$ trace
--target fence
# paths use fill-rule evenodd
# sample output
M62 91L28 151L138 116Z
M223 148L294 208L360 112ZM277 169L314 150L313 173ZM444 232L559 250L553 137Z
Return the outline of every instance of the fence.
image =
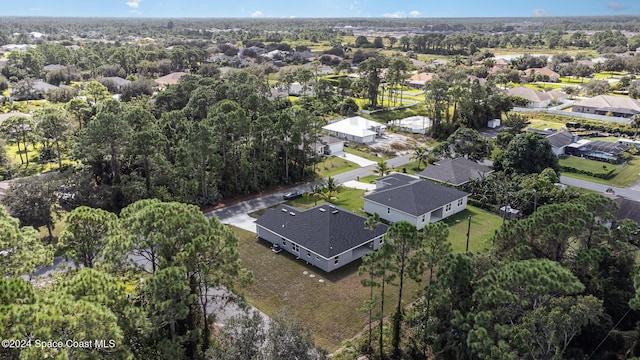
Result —
M512 111L519 112L524 112L528 113L535 112L542 112L557 115L579 118L602 121L609 122L613 122L623 124L628 124L632 121L630 119L617 117L607 116L602 115L590 114L575 112L570 112L558 110L542 108L530 108L514 107Z

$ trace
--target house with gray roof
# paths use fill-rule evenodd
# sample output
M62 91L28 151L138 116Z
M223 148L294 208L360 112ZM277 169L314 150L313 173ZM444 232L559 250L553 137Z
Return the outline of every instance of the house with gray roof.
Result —
M553 153L557 156L564 155L566 147L578 141L578 136L573 134L566 130L562 131L554 132L544 137L550 142L552 149Z
M493 172L493 170L474 161L464 158L457 158L455 159L444 159L426 167L423 171L417 174L419 176L426 179L458 187L465 184L471 180L483 177Z
M405 174L395 173L376 180L376 191L364 196L364 211L369 214L378 213L382 219L394 223L403 220L415 225L417 229L422 229L427 223L439 221L466 209L469 194L465 192L428 181L421 180Z
M380 248L384 242L383 237L389 226L380 223L374 230L366 229L365 224L366 218L344 209L330 204L322 204L303 211L287 205L280 205L276 208L267 210L256 222L257 237L270 243L276 245L300 259L327 272L331 272Z
M539 91L526 87L521 86L512 88L506 90L506 94L510 96L516 96L525 99L529 101L526 107L533 108L539 108L546 107L550 105L555 101L560 101L568 98L567 94L563 92L552 90L554 91L543 92Z
M577 112L618 117L629 118L636 114L640 113L640 101L628 97L605 95L600 95L589 99L586 99L577 103L572 106L572 111Z

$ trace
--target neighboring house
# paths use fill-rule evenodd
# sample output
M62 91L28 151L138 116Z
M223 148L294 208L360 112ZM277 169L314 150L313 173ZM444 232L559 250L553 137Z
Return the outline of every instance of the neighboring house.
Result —
M181 78L186 75L188 74L184 72L174 72L167 75L160 77L154 81L162 87L167 87L165 86L170 85L178 83L180 79Z
M392 120L390 121L396 128L399 131L417 134L425 134L428 128L432 127L432 122L430 118L425 116L417 115L401 119Z
M341 139L330 136L323 136L320 141L320 144L322 144L322 153L326 155L333 155L340 154L344 152L344 145L345 141Z
M378 213L381 218L392 223L400 221L407 221L416 226L417 229L422 229L426 224L441 220L466 209L468 193L431 182L418 179L408 175L397 173L392 174L376 180L377 188L375 192L364 196L364 211L369 214Z
M43 71L48 72L56 70L62 70L66 69L66 66L59 64L50 64L43 67Z
M16 93L16 88L14 87L10 88L9 91L10 94L14 99L19 101L24 100L40 100L45 98L45 95L49 90L58 89L59 87L49 84L41 80L34 80L31 84L28 95L27 95L26 91L21 94L20 91L17 91L18 95L13 95Z
M516 96L525 99L529 101L527 107L532 108L541 108L549 106L553 101L557 101L568 98L568 94L558 91L541 92L527 87L515 87L506 90L506 94L510 96Z
M285 205L281 205L274 209L267 210L256 222L257 237L270 243L275 244L300 259L327 272L333 271L378 249L383 244L383 237L389 226L380 223L374 230L366 229L365 224L366 218L338 207L328 204L324 204L305 210L301 210Z
M615 215L618 220L629 219L634 221L640 224L640 202L615 194L604 194L608 197L615 201L618 206L618 210Z
M581 140L573 144L568 145L565 149L565 154L588 158L594 160L618 164L624 162L623 153L628 150L628 145L624 143L599 141Z
M103 77L102 80L105 80L110 81L114 83L118 91L123 87L131 83L131 81L120 77Z
M412 88L423 89L427 83L439 77L434 73L421 72L410 77L409 79L405 80L406 84Z
M324 130L333 136L350 141L366 144L374 142L376 137L383 136L386 126L377 122L368 120L359 116L354 117L348 118L330 124L323 127Z
M455 159L444 159L426 167L423 171L417 174L419 176L426 179L458 187L465 184L471 180L484 177L494 171L493 170L474 161L464 158L457 158Z
M551 82L557 82L561 76L556 72L547 68L531 68L523 71L525 80L530 81L546 81L547 79Z
M296 96L296 97L304 95L312 95L314 94L314 90L312 85L311 84L307 84L306 86L297 82L295 82L289 85L288 94L290 96Z
M557 156L564 155L566 147L574 143L578 143L578 136L573 134L567 130L556 132L544 137L551 143L553 153Z
M638 101L628 97L604 95L600 95L592 98L581 101L572 106L572 111L576 112L612 116L617 117L630 118L634 115L640 113L640 101Z

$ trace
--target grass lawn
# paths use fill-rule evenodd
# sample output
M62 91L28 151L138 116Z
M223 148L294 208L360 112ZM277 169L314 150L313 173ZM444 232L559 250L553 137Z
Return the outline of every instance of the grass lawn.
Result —
M424 163L419 167L418 168L418 163L417 161L415 162L411 162L404 165L395 169L398 172L403 172L403 169L406 169L406 173L412 175L414 175L418 173L423 171L425 169L425 165Z
M335 201L335 205L359 214L364 215L362 211L364 203L363 198L365 191L363 190L341 187L337 196L338 200ZM325 203L325 201L308 196L303 196L293 200L286 201L285 204L295 207L302 210ZM254 218L259 218L268 209L263 209L247 214ZM374 179L377 176L373 175Z
M614 168L616 168L620 165L611 164L603 162L582 158L570 156L566 158L559 159L559 165L562 166L570 167L591 172L596 174L600 173L604 174Z
M47 163L42 163L38 162L40 147L40 143L35 149L31 143L28 146L28 151L25 158L25 152L21 145L21 151L24 162L28 156L29 164L27 167L26 162L22 165L18 151L17 145L13 144L6 146L7 154L8 158L11 159L16 171L20 177L44 173L58 169L57 159L54 159ZM76 164L79 162L72 161L65 157L66 153L62 152L62 165Z
M558 130L565 126L566 123L558 122L557 121L545 120L536 119L534 118L535 119L530 119L531 124L526 128L538 129L541 130L543 129L550 128Z
M340 157L331 156L326 158L322 161L316 165L316 172L323 178L330 177L341 173L359 168L357 164L344 159Z
M466 236L468 228L468 219L471 215L471 222L469 248L470 252L484 251L489 245L488 240L492 237L495 231L501 226L502 222L501 217L485 210L468 205L467 209L444 220L449 226L449 241L451 242L453 252L464 252L466 249Z
M351 338L367 328L367 314L357 311L369 297L369 289L361 285L357 269L361 263L360 259L329 273L308 265L302 260L296 260L294 256L286 252L275 254L269 249L270 243L256 239L255 234L241 229L230 227L239 238L239 252L243 267L253 271L255 283L245 289L244 293L249 302L268 315L273 315L280 307L287 307L292 315L300 319L312 332L314 339L319 346L330 351L335 351L343 340ZM387 285L385 293L385 316L392 313L397 296L397 286ZM416 292L421 287L411 280L406 280L403 300L406 304L416 299ZM326 282L320 283L320 278Z
M377 175L370 175L365 177L361 177L360 176L359 181L365 183L370 184L374 183L374 180L380 177Z
M640 180L640 160L638 157L634 157L634 159L630 161L625 165L619 166L615 173L613 178L607 180L593 177L581 174L576 174L563 172L562 175L587 181L624 188ZM608 164L606 166L612 166L614 165Z

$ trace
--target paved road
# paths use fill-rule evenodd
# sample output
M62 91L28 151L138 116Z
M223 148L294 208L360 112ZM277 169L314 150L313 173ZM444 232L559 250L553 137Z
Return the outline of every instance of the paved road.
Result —
M288 192L295 190L306 192L311 190L312 183L306 183L278 192L244 201L240 203L205 213L207 217L216 216L222 223L229 224L235 224L237 220L241 224L247 224L248 218L246 214L266 208L275 206L283 202L283 195ZM343 184L349 181L356 180L357 178L372 175L376 165L370 165L339 174L333 177L337 184ZM399 170L404 165L410 162L410 154L387 160L389 167Z
M613 187L608 185L596 183L564 176L561 176L560 180L564 184L578 187L601 192L605 192L609 188L614 190L615 194L623 196L636 201L640 201L640 191L635 190L627 188L623 188Z

